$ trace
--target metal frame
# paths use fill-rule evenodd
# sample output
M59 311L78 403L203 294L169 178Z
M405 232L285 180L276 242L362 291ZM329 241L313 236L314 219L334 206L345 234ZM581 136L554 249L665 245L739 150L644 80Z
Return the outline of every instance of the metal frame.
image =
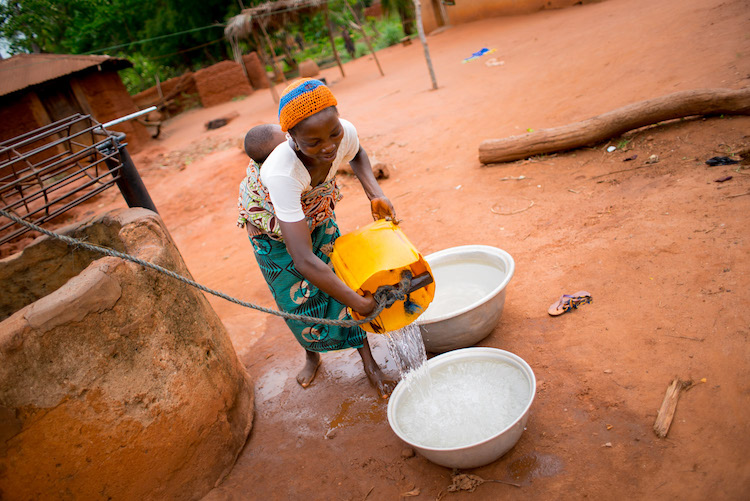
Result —
M144 207L157 211L126 149L123 133L111 133L89 115L77 114L0 143L0 207L25 220L40 225L62 214L116 184L130 207ZM13 221L0 224L0 245L13 240L30 230L25 227L15 227Z

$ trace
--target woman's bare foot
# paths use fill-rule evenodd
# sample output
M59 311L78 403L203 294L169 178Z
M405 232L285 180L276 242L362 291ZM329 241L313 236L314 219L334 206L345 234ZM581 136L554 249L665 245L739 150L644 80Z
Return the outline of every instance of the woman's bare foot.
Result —
M388 398L395 388L396 382L387 378L373 358L368 341L365 337L362 348L357 349L362 359L365 372L370 382L377 390L380 397L384 399Z
M301 371L297 374L297 382L304 388L308 387L314 379L318 368L321 362L321 358L319 353L306 350L306 360L305 365Z

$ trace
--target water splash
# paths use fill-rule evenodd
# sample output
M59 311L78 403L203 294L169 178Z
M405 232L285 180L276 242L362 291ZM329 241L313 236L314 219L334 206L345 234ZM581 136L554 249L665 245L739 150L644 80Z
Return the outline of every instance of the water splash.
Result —
M432 382L426 363L427 359L426 352L420 329L415 322L400 329L386 333L386 337L388 349L398 368L401 377L410 393L416 391L427 399L431 394Z
M397 365L400 375L403 380L410 371L416 370L423 366L426 362L426 351L418 324L412 323L400 329L386 333L387 345L390 353Z

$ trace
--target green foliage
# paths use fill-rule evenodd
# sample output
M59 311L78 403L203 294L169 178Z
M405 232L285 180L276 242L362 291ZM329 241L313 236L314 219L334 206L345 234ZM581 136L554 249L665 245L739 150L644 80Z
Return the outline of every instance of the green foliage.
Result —
M358 42L355 44L356 48L356 49L355 53L357 58L361 57L364 55L368 54L369 50L367 46L364 42Z
M7 51L11 53L38 52L84 54L106 54L130 59L134 67L119 72L130 93L136 93L154 85L155 75L164 81L189 69L195 70L231 57L231 50L223 35L223 22L240 12L237 0L0 0L0 38L4 39ZM301 18L299 23L290 23L285 27L292 36L299 34L304 40L304 50L295 47L292 52L297 61L312 59L322 65L332 64L334 60L324 15L322 11ZM350 60L341 35L342 26L348 30L356 46L356 58L369 52L360 32L351 26L352 16L344 1L361 13L361 5L370 6L372 0L331 0L329 13L336 47L343 62ZM383 0L384 7L393 4L392 14L379 20L362 21L375 51L399 42L404 34L398 15L411 4L411 0ZM274 33L277 55L281 55L286 33ZM265 0L243 0L244 7L258 5ZM254 42L241 42L244 51L255 50ZM375 24L374 31L369 23Z
M0 34L6 41L9 52L13 54L23 52L60 52L64 50L63 43L70 28L69 21L76 17L81 11L88 8L89 0L71 0L60 2L53 0L7 0L0 3Z
M621 138L618 142L616 146L618 149L622 150L626 149L629 144L632 140L632 138L627 139L625 138Z
M403 31L407 34L411 35L415 29L413 25L415 18L414 5L412 0L381 0L381 4L383 13L389 15L394 13L398 15L401 20Z
M380 31L382 36L377 41L374 48L377 50L399 43L405 35L401 26L395 23L391 23L383 26Z
M226 18L239 12L238 3L224 0L6 0L0 2L0 37L5 38L9 53L38 52L83 54L92 53L126 57L136 66L122 75L130 92L140 90L144 82L153 85L153 76L157 74L164 79L169 75L178 74L187 69L202 67L227 58L230 52L223 36L223 23ZM178 32L187 32L176 36L167 36Z
M127 58L133 63L133 67L123 70L119 72L121 78L126 87L131 94L135 94L139 92L155 85L156 77L162 82L170 78L180 75L182 72L179 68L160 65L155 61L147 58L139 53L135 53Z

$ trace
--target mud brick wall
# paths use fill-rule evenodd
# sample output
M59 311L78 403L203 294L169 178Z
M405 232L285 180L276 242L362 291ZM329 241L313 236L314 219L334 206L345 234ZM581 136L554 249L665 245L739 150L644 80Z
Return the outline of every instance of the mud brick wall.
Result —
M50 122L49 117L37 95L33 92L21 92L3 96L0 100L0 141L5 141L38 128Z
M34 130L50 122L49 117L37 95L33 92L20 92L0 97L0 141L5 141ZM39 162L55 153L52 149L44 155L31 157L31 162ZM46 143L42 141L33 143L21 149L21 151L29 151L34 148L42 146ZM0 169L0 179L12 174L12 170L10 166ZM5 157L0 157L0 161L5 160Z
M208 107L229 101L234 97L251 95L253 90L246 78L239 64L233 61L223 61L198 71L194 75L195 83L202 103L204 107Z
M76 77L75 82L81 89L91 113L96 120L102 123L139 111L117 73L92 71ZM145 127L133 119L110 128L113 130L127 134L128 152L134 153L144 146L150 139L150 135Z
M171 101L167 105L168 112L175 114L200 104L198 96L198 92L192 72L187 72L180 76L169 79L161 83L162 93L166 99ZM139 109L143 109L160 103L160 98L156 85L133 96L132 97L134 102Z
M445 5L445 9L450 25L456 25L496 16L526 14L545 9L555 9L568 7L576 4L597 2L603 0L479 0L465 1L461 0L451 6ZM423 0L421 3L423 24L425 32L429 33L440 27L439 0Z
M269 81L266 75L265 69L256 51L250 53L243 56L243 60L245 64L251 84L254 89L258 89L269 88Z
M382 3L378 3L364 9L364 15L367 17L382 18Z

